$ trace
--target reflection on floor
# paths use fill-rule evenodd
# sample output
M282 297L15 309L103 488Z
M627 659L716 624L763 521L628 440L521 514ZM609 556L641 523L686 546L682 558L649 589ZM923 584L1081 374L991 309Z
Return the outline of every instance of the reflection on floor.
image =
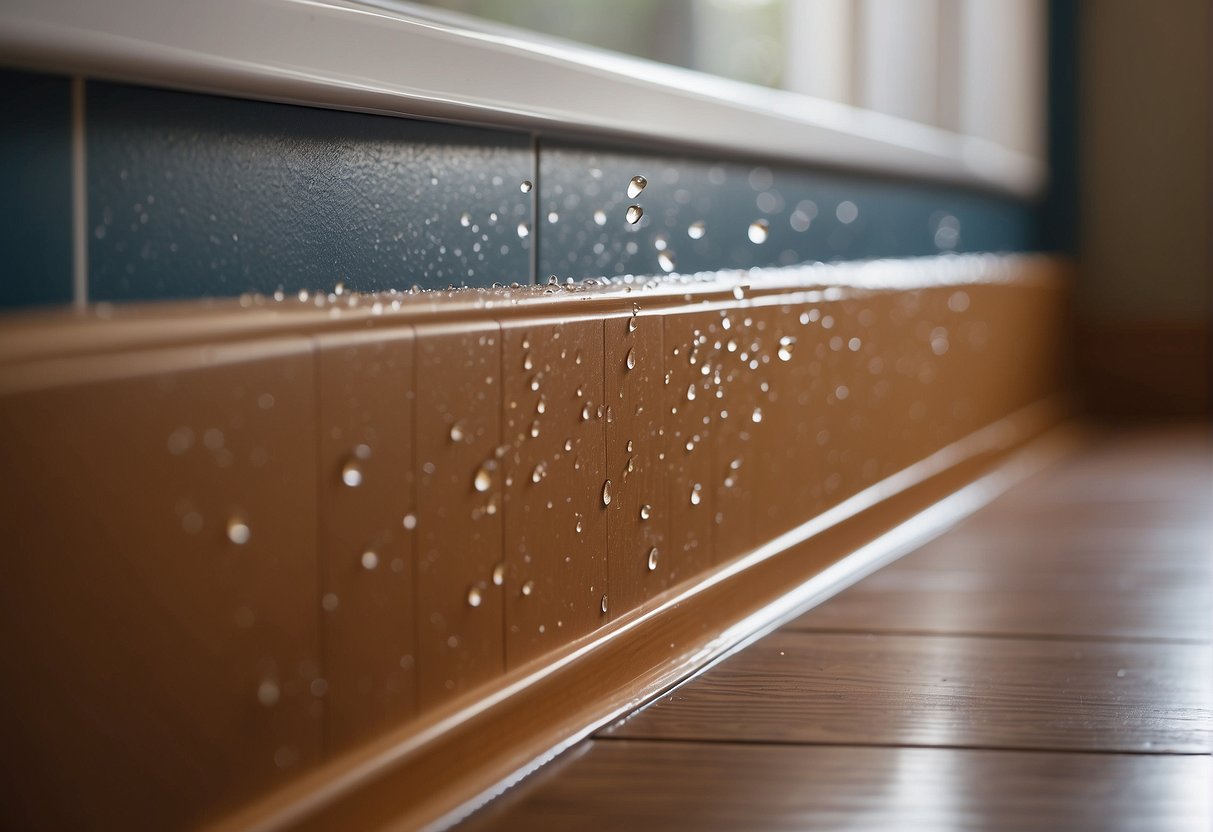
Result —
M1213 451L1206 428L1160 429L1100 436L1088 450L1022 484L945 535L585 741L475 814L459 829L908 829L1213 829Z

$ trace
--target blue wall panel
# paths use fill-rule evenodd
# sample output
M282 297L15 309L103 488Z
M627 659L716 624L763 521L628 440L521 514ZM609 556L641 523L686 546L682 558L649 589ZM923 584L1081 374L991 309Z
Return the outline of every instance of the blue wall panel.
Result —
M250 291L330 290L340 281L352 292L529 280L531 197L520 185L533 177L531 140L524 135L378 116L91 82L87 89L90 293L93 299L114 301L234 295Z
M71 124L70 81L63 77L0 70L0 259L0 309L69 302L72 298Z

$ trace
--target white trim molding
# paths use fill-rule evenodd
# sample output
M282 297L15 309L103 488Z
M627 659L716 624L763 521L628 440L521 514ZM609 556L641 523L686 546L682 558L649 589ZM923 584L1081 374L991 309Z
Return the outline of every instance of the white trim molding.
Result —
M189 90L324 107L496 126L555 135L638 141L662 147L756 157L973 186L1027 198L1038 196L1046 180L1043 161L982 139L799 94L760 87L577 45L402 2L327 0L7 0L0 9L0 59L7 65Z

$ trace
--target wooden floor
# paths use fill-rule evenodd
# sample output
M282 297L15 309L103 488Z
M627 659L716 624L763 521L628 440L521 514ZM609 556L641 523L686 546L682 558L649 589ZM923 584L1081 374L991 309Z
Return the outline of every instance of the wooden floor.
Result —
M1100 435L1089 449L1029 480L939 538L587 740L481 809L460 830L625 830L906 829L1213 830L1213 457L1206 429L1170 429Z

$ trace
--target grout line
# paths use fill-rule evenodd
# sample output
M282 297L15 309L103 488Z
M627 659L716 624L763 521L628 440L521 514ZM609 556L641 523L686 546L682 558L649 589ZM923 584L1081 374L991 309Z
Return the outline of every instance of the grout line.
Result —
M73 76L71 82L71 142L72 266L73 305L80 310L88 304L88 236L87 229L88 215L87 211L85 97L85 79L81 76Z
M1079 754L1111 756L1158 757L1209 757L1213 751L1158 751L1064 747L902 743L820 741L804 741L769 739L686 737L624 736L596 733L591 738L593 742L632 743L651 743L729 746L769 746L789 747L915 749L950 751L984 751L1018 753L1055 754Z
M540 143L539 134L532 134L531 153L532 166L531 177L532 186L531 193L531 203L532 225L529 268L530 272L530 283L537 286L540 282L538 270L541 220L539 215L540 205L539 197L540 189Z
M966 638L979 639L1060 642L1084 642L1145 645L1190 645L1197 646L1210 645L1213 640L1204 638L1092 635L1079 635L1059 633L1032 633L961 631L946 631L915 629L868 629L852 627L806 626L796 626L794 621L775 632L787 635L853 635L887 637Z

